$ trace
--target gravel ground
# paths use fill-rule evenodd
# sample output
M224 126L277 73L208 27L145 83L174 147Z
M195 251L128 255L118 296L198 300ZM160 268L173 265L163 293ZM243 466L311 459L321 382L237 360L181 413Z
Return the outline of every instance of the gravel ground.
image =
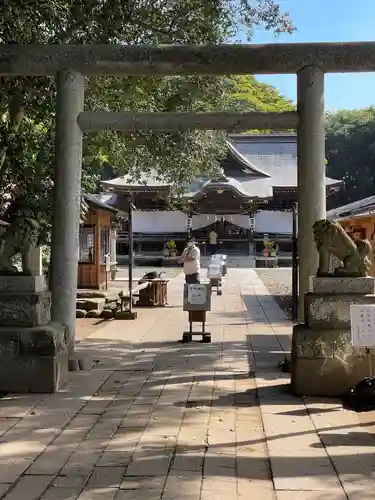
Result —
M263 282L266 287L273 296L281 308L289 318L291 318L292 308L292 268L272 268L267 269L254 269Z

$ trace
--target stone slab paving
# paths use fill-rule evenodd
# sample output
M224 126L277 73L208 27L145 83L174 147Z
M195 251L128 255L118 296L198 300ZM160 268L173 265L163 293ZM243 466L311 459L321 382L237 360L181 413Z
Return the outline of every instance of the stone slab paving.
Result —
M169 289L171 306L164 309L141 309L137 322L111 321L81 341L78 347L80 354L92 357L97 363L91 371L71 373L71 381L62 392L52 395L8 395L0 400L0 498L8 500L200 500L243 500L251 498L262 500L367 500L374 497L374 439L368 429L374 429L374 421L368 413L366 422L360 421L356 415L343 410L338 402L294 399L288 392L288 377L279 373L277 366L290 347L291 326L254 272L246 269L230 269L221 298L214 295L206 329L212 333L213 344L182 344L178 342L187 326L187 314L182 311L182 275L171 281Z

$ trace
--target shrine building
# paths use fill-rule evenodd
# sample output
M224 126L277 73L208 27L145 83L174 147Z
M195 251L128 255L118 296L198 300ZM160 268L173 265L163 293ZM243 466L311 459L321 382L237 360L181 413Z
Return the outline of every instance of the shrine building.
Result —
M152 176L136 182L125 176L101 182L103 191L100 198L107 203L122 210L130 194L136 207L133 216L133 237L136 259L140 260L162 255L167 242L175 241L178 252L182 251L190 226L193 235L199 243L203 255L207 253L208 236L213 227L217 233L220 252L233 256L251 256L262 259L265 240L273 242L282 266L290 264L292 248L292 206L298 200L297 185L297 136L293 133L275 133L271 134L229 134L226 157L220 162L221 173L216 179L200 178L185 188L183 197L185 201L182 210L170 209L171 188L169 183L158 180ZM128 252L128 235L126 219L117 234L117 260L126 259ZM325 178L327 197L341 187L342 181Z

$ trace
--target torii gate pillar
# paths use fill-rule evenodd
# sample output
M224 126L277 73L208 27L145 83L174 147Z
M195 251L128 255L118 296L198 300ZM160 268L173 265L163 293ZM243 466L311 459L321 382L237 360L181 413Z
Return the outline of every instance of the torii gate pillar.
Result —
M312 226L316 220L325 218L326 214L325 158L324 100L324 73L318 67L306 67L297 73L297 107L299 114L298 141L298 239L299 267L299 321L304 322L304 296L309 288L309 277L316 274L318 259L316 248L314 243Z
M52 263L51 280L52 302L51 314L52 320L67 326L70 369L74 369L75 362L73 358L74 354L77 286L79 229L81 198L82 136L82 132L77 121L78 115L84 110L84 78L81 74L68 70L61 70L57 76L56 142L56 160L54 182L54 196L51 259Z

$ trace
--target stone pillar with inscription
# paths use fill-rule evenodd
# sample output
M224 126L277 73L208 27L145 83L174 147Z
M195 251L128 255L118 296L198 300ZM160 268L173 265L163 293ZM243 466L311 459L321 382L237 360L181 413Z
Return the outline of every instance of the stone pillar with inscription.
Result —
M116 229L112 228L111 230L110 237L110 250L111 260L111 264L117 267L117 233Z
M30 254L30 263L31 271L33 276L42 276L43 272L42 253L42 249L40 246L36 246L31 249Z

